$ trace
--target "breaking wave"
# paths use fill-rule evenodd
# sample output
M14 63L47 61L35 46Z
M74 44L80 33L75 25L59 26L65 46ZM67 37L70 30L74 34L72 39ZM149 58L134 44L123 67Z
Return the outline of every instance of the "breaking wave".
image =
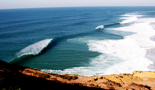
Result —
M133 17L125 17L120 19L126 19L121 22L118 23L123 24L124 24L132 22L137 20L138 18L135 16L131 16Z
M25 57L33 55L31 56L39 55L47 46L48 48L48 46L51 42L53 39L47 39L40 41L26 47L14 55L17 57L10 62L13 63L17 61L17 59L21 58L25 58Z
M28 46L17 53L16 54L17 57L20 57L24 55L39 55L37 54L41 53L42 50L48 46L52 39L47 39L43 40Z
M143 16L141 15L132 15L126 14L128 15L123 15L123 17L119 18L124 20L119 22L118 22L105 25L100 25L95 28L96 29L101 29L113 26L117 25L130 23L135 21L139 19L137 18Z
M104 28L104 25L100 25L98 26L94 29L101 30Z

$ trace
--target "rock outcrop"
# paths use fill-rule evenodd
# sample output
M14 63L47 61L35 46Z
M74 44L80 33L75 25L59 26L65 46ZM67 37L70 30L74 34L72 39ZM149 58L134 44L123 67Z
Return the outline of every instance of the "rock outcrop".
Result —
M0 61L0 89L27 89L25 90L38 89L40 90L45 89L89 89L94 89L113 90L155 90L155 72L147 71L136 71L131 74L108 75L92 76L91 77L87 76L72 75L70 74L63 75L46 73L36 69L26 68L28 67L23 67L16 65L5 63L7 62Z

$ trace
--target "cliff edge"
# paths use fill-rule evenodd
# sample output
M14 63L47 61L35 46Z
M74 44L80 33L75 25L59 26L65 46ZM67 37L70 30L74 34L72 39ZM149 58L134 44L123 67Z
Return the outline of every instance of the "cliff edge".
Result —
M71 89L69 90L76 89L94 89L113 90L155 90L155 72L147 71L136 71L132 73L134 74L123 74L115 75L117 74L112 75L108 75L92 76L91 77L87 76L72 75L70 74L63 75L46 73L39 70L26 67L19 66L17 65L9 64L3 61L0 61L0 89L5 90L9 89L10 90L14 90L14 89L18 90L25 89L23 90L40 89L38 90L49 89Z

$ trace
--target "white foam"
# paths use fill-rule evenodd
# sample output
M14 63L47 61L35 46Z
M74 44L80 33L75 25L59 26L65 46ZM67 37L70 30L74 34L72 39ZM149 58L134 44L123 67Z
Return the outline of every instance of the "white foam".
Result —
M89 64L85 66L77 67L70 68L62 70L56 70L44 69L40 70L48 73L64 74L76 74L86 76L92 76L103 75L107 67L109 67L109 66L114 64L115 63L121 62L119 61L121 60L116 57L110 57L103 54L101 54L101 55L91 59Z
M72 67L74 68L70 68L62 70L54 70L46 69L42 69L41 71L50 73L63 74L75 74L88 76L92 76L93 74L92 69L95 69L91 67Z
M124 24L132 22L137 20L138 18L135 16L133 16L129 17L124 17L120 19L126 19L121 22L118 23L123 24Z
M100 25L95 28L96 29L103 29L104 27L104 25Z
M154 35L155 35L155 30L151 27L150 23L155 22L152 19L148 18L141 18L143 19L138 19L135 24L130 25L130 26L115 28L112 29L114 30L128 32L133 32L133 34L127 36L125 35L124 34L125 38L121 40L92 40L88 43L89 49L89 50L107 54L121 58L121 59L125 61L123 61L120 63L118 63L109 67L105 70L104 74L112 74L127 73L131 73L134 71L148 71L152 69L149 69L149 66L154 63L153 62L145 57L146 53L146 50L151 48L155 48L155 42L150 40L150 37ZM122 33L119 35L123 35Z
M117 63L117 64L110 67L104 71L104 74L110 74L127 73L131 73L136 70L148 70L148 67L151 63L152 65L152 62L145 58L146 50L142 48L140 48L136 42L132 39L129 37L126 38L121 40L104 40L96 41L98 40L93 40L88 43L89 49L89 50L98 52L108 54L112 56L115 56L120 58L125 61L121 62L123 63ZM102 59L103 61L105 60L103 59Z
M98 40L100 41L96 40L92 40L88 43L89 49L89 50L94 51L100 52L101 53L110 54L110 55L119 57L123 59L132 59L140 55L140 56L145 55L145 50L141 49L134 40L130 39L130 37L126 37L125 39L119 40Z
M119 19L125 19L121 22L118 23L123 24L124 24L132 22L138 20L138 18L143 16L144 15L139 15L135 13L129 13L131 14L127 14L121 15L123 16Z
M140 17L144 16L136 13L129 13L127 14L121 15L121 16L126 17L130 17L137 16L135 17Z
M154 48L155 46L155 42L151 40L150 39L151 36L155 35L155 30L151 27L152 26L147 23L137 23L135 24L134 24L130 26L123 27L117 28L113 28L113 30L126 31L130 32L134 32L134 34L129 36L131 37L130 38L135 40L138 44L139 46L145 48L145 49Z
M154 23L155 22L155 18L141 18L136 21L138 22L148 23L146 24Z
M51 41L53 39L47 39L43 40L28 46L17 53L16 54L17 58L18 57L25 55L38 55L44 48L48 46L48 45Z
M126 73L132 73L134 71L150 71L149 67L152 63L153 65L153 62L145 58L141 57L141 59L139 56L138 58L130 60L131 61L125 61L121 63L116 64L112 66L107 69L106 69L104 74L118 74L123 73L121 74Z

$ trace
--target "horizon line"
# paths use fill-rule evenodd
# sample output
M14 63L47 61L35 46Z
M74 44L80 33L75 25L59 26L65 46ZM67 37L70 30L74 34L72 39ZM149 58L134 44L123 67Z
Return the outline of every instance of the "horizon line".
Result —
M155 7L155 6L61 6L63 7L59 6L57 7L24 7L10 8L0 8L0 10L13 9L36 9L39 8L37 9L42 8L72 8L85 7Z

